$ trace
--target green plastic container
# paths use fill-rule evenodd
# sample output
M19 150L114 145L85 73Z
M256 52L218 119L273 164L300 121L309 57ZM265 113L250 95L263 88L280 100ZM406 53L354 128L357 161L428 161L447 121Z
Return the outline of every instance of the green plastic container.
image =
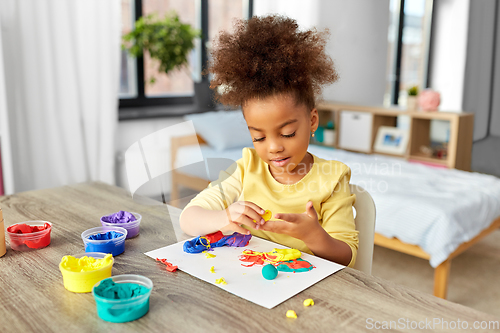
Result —
M118 275L101 281L95 285L92 291L96 304L98 316L102 319L109 322L120 323L132 321L143 317L149 310L149 300L153 285L152 281L148 278L140 275ZM142 286L147 289L147 292L141 295L135 297L122 299L116 299L106 298L96 294L96 288L107 280L111 280L117 284L130 284Z

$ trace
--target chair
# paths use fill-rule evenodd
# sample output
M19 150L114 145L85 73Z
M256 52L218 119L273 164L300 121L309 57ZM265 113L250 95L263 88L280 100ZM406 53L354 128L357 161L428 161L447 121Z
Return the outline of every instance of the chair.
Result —
M368 274L371 274L373 255L376 211L374 202L370 194L360 186L356 185L350 184L350 189L351 193L356 195L356 200L353 206L356 211L355 220L355 227L359 232L358 239L359 237L359 244L356 262L353 267Z

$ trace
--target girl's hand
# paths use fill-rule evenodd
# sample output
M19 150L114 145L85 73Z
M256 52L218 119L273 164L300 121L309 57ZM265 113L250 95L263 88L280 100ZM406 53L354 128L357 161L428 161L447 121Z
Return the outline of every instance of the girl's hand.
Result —
M243 225L255 229L259 229L261 224L265 222L261 215L264 214L264 210L262 208L251 202L245 201L239 201L230 205L225 211L230 223L222 228L221 231L235 231L244 234L249 234L250 232L246 229L241 226Z
M278 221L274 220L268 221L259 228L262 230L273 232L281 234L286 234L292 237L302 240L307 243L305 240L315 234L316 230L322 229L318 221L318 216L313 206L312 200L306 204L306 209L305 213L299 214L287 214L283 213L277 214L274 217L284 221Z

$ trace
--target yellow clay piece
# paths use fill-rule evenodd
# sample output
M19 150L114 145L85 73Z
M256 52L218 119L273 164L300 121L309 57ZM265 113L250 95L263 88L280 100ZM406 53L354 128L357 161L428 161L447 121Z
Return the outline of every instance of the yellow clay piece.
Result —
M201 245L202 245L209 249L210 247L210 241L208 240L209 239L203 236L200 236L199 240L200 240ZM205 244L204 244L202 240L205 240Z
M306 299L305 301L304 299L303 305L307 307L309 306L313 306L314 304L314 303L313 299Z
M227 284L227 283L223 277L219 278L221 279L216 279L216 284L228 285Z
M212 254L207 251L203 251L203 253L205 253L206 258L214 258L217 256L213 254Z
M272 212L269 210L265 210L265 212L262 216L262 217L265 221L269 221L272 217Z
M297 317L297 316L294 310L288 310L286 314L286 317L296 319Z
M113 260L111 254L107 254L103 259L97 259L90 257L84 256L80 258L76 258L70 255L64 256L61 260L60 267L68 271L75 272L82 272L93 271L98 270L111 264Z
M301 252L297 249L279 249L275 248L270 254L273 255L277 255L277 257L274 261L287 261L297 259L301 257Z
M248 250L244 250L241 254L248 256L263 256L263 261L270 263L280 263L278 262L293 260L301 257L301 252L296 249L279 249L275 248L270 252L260 252Z
M262 215L261 215L265 222L269 221L272 217L272 212L268 210L265 210L264 214ZM255 221L255 223L258 221L253 220L254 223Z
M212 273L215 273L214 267L213 265L210 269L211 274Z

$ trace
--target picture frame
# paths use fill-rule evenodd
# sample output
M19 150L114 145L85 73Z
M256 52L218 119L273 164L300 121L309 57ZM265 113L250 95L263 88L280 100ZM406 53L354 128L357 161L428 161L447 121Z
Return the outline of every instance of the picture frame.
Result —
M380 126L378 130L375 142L373 147L375 152L379 153L383 153L395 155L404 155L407 149L409 138L408 131L406 130L395 127Z

